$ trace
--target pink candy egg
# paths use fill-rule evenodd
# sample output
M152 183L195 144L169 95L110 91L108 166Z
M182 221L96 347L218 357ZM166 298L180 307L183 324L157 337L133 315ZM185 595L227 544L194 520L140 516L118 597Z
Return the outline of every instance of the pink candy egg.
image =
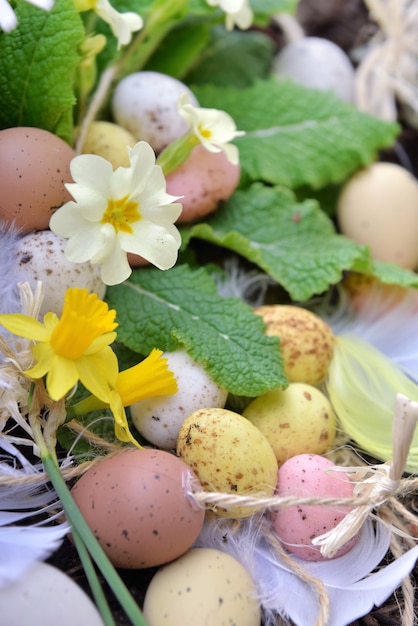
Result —
M273 529L288 551L305 560L318 561L327 559L320 553L320 548L311 543L314 538L334 528L345 517L352 507L338 506L319 505L301 505L277 509L272 515ZM333 462L319 455L313 454L302 454L289 458L280 468L278 474L277 495L285 497L291 496L298 497L313 497L324 498L328 497L347 498L353 497L354 484L350 480L346 473L339 471L326 471L335 466ZM334 558L342 555L349 551L357 540L356 536L337 552Z

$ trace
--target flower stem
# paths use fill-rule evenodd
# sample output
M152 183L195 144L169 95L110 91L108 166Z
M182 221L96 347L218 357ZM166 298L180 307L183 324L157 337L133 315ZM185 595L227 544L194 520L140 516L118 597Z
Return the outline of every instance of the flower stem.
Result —
M57 494L60 499L64 512L75 533L76 541L82 542L106 580L122 607L134 626L147 626L143 616L138 606L87 524L67 486L56 463L45 444L39 423L38 428L34 428L34 436L40 451L40 455L46 471ZM93 568L88 566L88 574L95 573ZM97 590L98 581L94 587Z

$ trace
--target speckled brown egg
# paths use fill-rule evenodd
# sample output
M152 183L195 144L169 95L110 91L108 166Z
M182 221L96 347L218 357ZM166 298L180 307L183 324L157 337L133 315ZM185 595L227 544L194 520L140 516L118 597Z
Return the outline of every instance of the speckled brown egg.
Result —
M270 336L278 336L280 340L280 348L283 358L285 374L290 382L303 382L315 386L319 385L326 378L333 355L335 338L330 328L318 315L304 308L293 305L272 304L274 305L265 305L254 309L255 313L261 315L266 325L266 334Z
M85 288L91 293L96 293L102 299L106 292L106 286L103 282L100 275L100 266L94 265L89 262L78 264L71 263L66 258L64 252L67 240L48 230L30 233L19 240L17 244L17 274L19 282L28 281L34 288L37 281L42 281L44 286L44 297L40 312L42 316L49 311L61 315L66 289L75 287Z
M63 184L72 182L70 171L70 161L75 155L74 150L63 140L49 131L30 127L17 127L0 131L0 217L8 223L13 223L25 233L35 230L48 229L50 217L54 211L72 198Z
M72 489L72 493L86 521L115 567L134 569L146 568L170 562L187 551L200 533L204 519L204 510L196 505L185 493L185 484L194 484L201 489L196 477L187 465L175 455L159 450L134 448L106 458L94 466L81 477Z
M239 182L241 170L239 165L234 165L230 163L223 152L214 153L209 151L201 145L197 145L193 150L188 158L180 167L168 174L166 178L167 186L167 193L176 196L181 196L179 202L184 206L177 223L192 222L215 211L222 201L226 201L233 194Z

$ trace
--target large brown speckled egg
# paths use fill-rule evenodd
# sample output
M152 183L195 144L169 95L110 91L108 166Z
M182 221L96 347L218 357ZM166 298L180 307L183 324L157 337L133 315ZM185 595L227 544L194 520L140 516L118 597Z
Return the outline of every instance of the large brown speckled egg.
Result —
M35 230L43 230L48 228L50 218L53 212L72 198L63 184L72 182L70 171L70 162L75 155L74 150L63 140L49 131L30 127L16 127L0 131L0 218L9 223L13 223L25 233Z
M72 493L86 521L111 561L116 567L134 569L146 568L170 562L185 553L195 541L202 529L205 513L186 494L186 484L195 484L201 488L192 470L180 459L173 454L159 450L134 448L106 458L87 471L72 489Z

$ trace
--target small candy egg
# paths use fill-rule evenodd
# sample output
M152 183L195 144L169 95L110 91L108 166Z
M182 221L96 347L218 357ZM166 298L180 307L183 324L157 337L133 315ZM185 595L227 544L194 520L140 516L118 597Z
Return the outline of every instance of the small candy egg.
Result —
M168 174L166 178L167 186L167 193L181 197L179 201L184 206L177 223L191 222L205 216L214 211L222 201L226 201L234 192L240 180L240 166L231 164L223 152L215 153L210 152L201 145L197 145L193 150L188 158L180 167Z
M275 455L268 441L262 432L241 415L229 410L220 408L207 408L193 412L184 420L179 432L177 447L177 454L195 471L203 488L207 491L215 491L231 494L243 494L263 497L272 495L276 486L278 465ZM236 506L224 508L221 503L216 510L217 514L229 517L249 517L253 512L253 508Z
M95 121L90 124L84 143L80 152L84 154L94 154L103 157L111 163L114 169L121 167L129 167L130 163L127 151L127 146L133 147L137 142L136 138L124 128L116 124L106 121Z
M264 305L255 309L254 312L261 315L266 325L266 334L270 336L278 336L280 340L280 350L283 358L285 374L290 382L303 382L315 386L323 382L327 375L330 363L333 357L334 341L334 336L330 328L318 315L301 307L290 305L272 304L274 305Z
M317 388L304 383L290 383L286 389L274 389L253 400L243 412L244 417L261 430L274 450L279 467L290 457L304 453L324 454L332 446L336 433L336 417L333 409L327 397Z
M206 407L224 407L228 392L215 383L203 366L195 361L183 349L175 352L167 353L163 355L168 361L168 367L174 374L177 382L178 390L174 395L155 397L143 400L131 406L130 410L133 423L137 429L149 442L162 449L175 449L180 428L185 418L194 411Z
M316 37L306 37L299 40L289 43L280 51L273 60L272 73L279 78L290 78L295 82L303 86L324 91L332 91L341 98L348 101L353 101L354 95L354 83L355 71L349 58L339 46L327 39Z
M273 529L288 551L303 559L316 561L328 559L321 554L320 547L311 544L314 538L334 528L345 517L352 507L340 506L302 505L280 508L271 514ZM339 471L326 471L335 466L333 462L319 455L309 454L301 454L288 459L279 469L276 494L283 497L313 497L324 498L328 497L345 498L353 498L354 486L346 473ZM358 539L357 535L337 552L334 558L341 556L350 550Z
M143 614L148 626L194 626L204 624L215 626L227 625L252 626L261 626L261 611L257 596L257 590L254 582L245 567L232 556L219 550L208 548L193 548L174 562L160 568L152 579L145 596Z
M25 233L35 230L43 230L48 228L52 213L72 198L63 184L72 182L70 163L75 154L74 150L63 140L49 131L30 127L16 127L0 131L0 218L9 223L13 223Z
M418 183L415 177L402 167L396 164L379 162L357 173L345 183L340 193L337 204L337 218L339 227L342 233L359 244L369 246L371 255L374 260L392 262L404 268L415 270L418 266Z
M74 626L83 624L91 626L103 626L103 621L97 609L89 597L74 580L55 567L43 562L37 562L23 574L19 580L0 588L1 623L8 626L25 626L29 624L47 626L56 626L58 622L62 626Z
M185 485L194 484L201 488L192 470L180 459L174 455L160 450L134 448L108 457L96 464L81 477L72 489L72 494L90 528L115 567L134 569L148 568L168 562L185 553L191 546L201 531L205 514L203 509L199 507L185 495Z
M198 101L188 87L180 81L170 76L155 71L143 71L131 74L122 79L115 88L111 105L114 119L116 123L125 128L139 140L147 141L157 154L169 144L189 130L188 123L178 114L177 105L179 97L187 91L191 105L198 106Z
M41 316L50 311L61 315L66 290L71 287L85 288L91 293L96 293L102 299L106 292L106 286L101 279L99 266L88 262L80 264L71 263L65 258L64 251L67 240L49 230L44 230L26 235L17 242L17 264L16 271L18 280L22 282L28 281L34 289L37 281L42 281L44 285L44 299L40 309Z

